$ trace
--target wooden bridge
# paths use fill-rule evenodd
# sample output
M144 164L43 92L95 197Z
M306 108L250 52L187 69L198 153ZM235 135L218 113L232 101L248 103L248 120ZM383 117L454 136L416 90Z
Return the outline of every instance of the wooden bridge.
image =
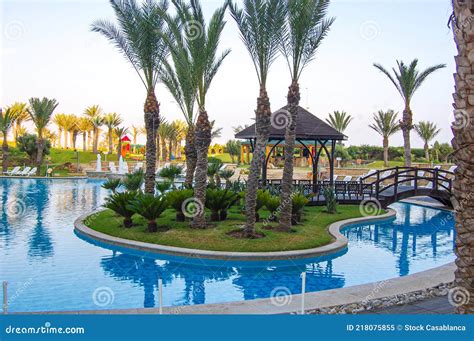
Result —
M320 181L313 183L309 180L294 180L294 187L302 190L305 194L311 197L311 204L316 205L321 205L325 203L324 193L325 187L333 188L340 203L355 204L362 202L363 200L374 199L378 200L383 208L393 203L406 198L418 196L427 196L437 200L447 206L452 206L451 202L452 184L455 174L451 171L434 168L398 167L370 172L356 181ZM262 187L268 188L274 192L280 192L281 188L281 180L267 180L266 184Z

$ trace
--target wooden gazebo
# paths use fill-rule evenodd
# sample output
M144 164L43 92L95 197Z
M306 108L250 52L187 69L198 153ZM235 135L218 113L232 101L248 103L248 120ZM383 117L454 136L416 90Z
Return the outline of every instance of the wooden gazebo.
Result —
M312 168L312 182L314 186L318 181L318 166L321 154L324 150L328 158L330 173L330 182L333 186L334 173L335 151L336 143L347 139L347 137L302 107L298 107L298 113L296 123L296 142L306 150L306 154L310 157ZM262 166L262 182L267 183L267 169L268 163L274 149L283 144L285 140L285 129L279 129L273 126L270 131L269 144L272 148L267 148L266 156ZM256 142L256 130L255 123L234 136L238 139L247 140L250 146L252 153ZM287 111L287 107L283 107L276 113Z

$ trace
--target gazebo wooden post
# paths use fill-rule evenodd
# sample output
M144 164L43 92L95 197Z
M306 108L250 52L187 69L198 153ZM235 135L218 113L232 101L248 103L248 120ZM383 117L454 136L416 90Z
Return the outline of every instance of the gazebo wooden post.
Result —
M334 185L334 162L335 150L336 142L335 140L331 140L331 152L330 156L328 155L329 159L330 157L329 163L330 161L330 185L333 189Z

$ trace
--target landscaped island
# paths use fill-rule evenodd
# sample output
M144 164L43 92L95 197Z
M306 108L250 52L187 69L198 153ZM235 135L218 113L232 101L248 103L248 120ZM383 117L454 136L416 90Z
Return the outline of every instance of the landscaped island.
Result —
M309 249L329 244L333 240L326 227L335 222L362 216L358 205L346 205L338 207L338 214L328 214L325 207L305 207L302 221L297 225L293 226L294 232L287 233L274 231L268 228L278 224L266 222L270 213L266 211L261 212L261 222L257 224L257 231L265 232L265 238L249 240L231 237L228 233L241 227L245 222L245 217L236 206L228 211L228 220L216 223L208 229L191 229L188 222L177 222L175 218L175 211L170 209L166 210L157 222L160 232L154 233L147 232L147 221L137 214L133 218L133 228L123 228L123 219L110 210L105 210L85 220L85 225L94 230L105 234L120 238L162 245L204 250L239 252L267 252Z

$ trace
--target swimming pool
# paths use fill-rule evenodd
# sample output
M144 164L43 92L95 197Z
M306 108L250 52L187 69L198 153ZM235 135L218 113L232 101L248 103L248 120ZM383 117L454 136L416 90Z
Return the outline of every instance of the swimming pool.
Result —
M307 271L307 292L351 286L411 274L454 261L454 220L451 212L401 203L391 205L397 212L396 220L347 226L342 232L349 238L349 248L334 255L295 261L244 262L240 261L210 261L144 253L100 244L74 233L73 221L79 216L100 206L107 194L99 180L70 180L0 179L0 281L9 281L9 311L51 311L156 307L157 303L157 282L160 277L163 281L163 305L170 306L215 303L271 297L276 288L297 295L301 290L300 272Z

